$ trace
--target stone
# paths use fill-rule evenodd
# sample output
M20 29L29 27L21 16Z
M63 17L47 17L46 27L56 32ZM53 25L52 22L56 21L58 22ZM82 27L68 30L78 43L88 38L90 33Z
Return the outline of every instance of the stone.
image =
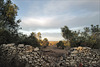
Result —
M19 47L24 47L24 44L19 44L18 47L21 48Z
M39 51L39 48L37 47L33 49L35 50L33 51Z
M29 63L32 63L32 61L29 61Z
M22 59L26 59L26 56L22 56Z
M79 53L77 52L79 51L73 51L70 53L75 54Z
M28 63L24 66L26 67L30 67L30 65Z
M25 45L26 51L27 52L32 52L33 51L33 47L29 45Z
M100 67L100 54L99 50L97 53L97 50L94 50L88 47L81 47L83 48L79 47L71 48L69 51L70 54L68 55L69 54L62 55L56 58L57 57L53 57L48 55L43 55L39 48L37 47L35 48L29 45L20 44L17 46L9 44L6 45L6 44L2 45L1 45L3 49L1 50L2 52L2 58L0 60L4 59L3 58L3 56L6 60L3 62L11 61L13 57L15 60L16 61L12 60L15 62L16 62L16 65L17 63L19 67L20 67L20 64L24 64L25 66L23 67L37 67L35 66L40 67L68 67L66 66L71 67L75 67L76 64L76 67L78 67L80 62L82 64L86 67L89 67L91 64L95 66L96 67Z
M63 57L61 55L60 60L63 60Z
M80 51L84 48L80 46L76 49Z

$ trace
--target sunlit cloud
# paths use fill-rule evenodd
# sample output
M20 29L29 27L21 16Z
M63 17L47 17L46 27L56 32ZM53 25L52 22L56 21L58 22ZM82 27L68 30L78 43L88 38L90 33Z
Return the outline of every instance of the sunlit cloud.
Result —
M37 0L39 1L35 0L14 0L13 2L18 5L20 9L18 15L20 15L16 18L21 18L22 22L21 21L20 26L22 27L22 31L21 29L20 31L29 35L32 32L41 32L43 34L43 38L46 37L48 37L49 40L58 40L58 38L56 37L58 37L62 39L61 31L61 27L62 27L66 25L72 30L79 30L83 28L83 27L90 26L92 24L97 25L95 24L99 24L100 26L100 0L41 0L43 1ZM55 34L58 33L59 35L57 36ZM53 36L54 34L55 36ZM46 36L47 35L49 36Z

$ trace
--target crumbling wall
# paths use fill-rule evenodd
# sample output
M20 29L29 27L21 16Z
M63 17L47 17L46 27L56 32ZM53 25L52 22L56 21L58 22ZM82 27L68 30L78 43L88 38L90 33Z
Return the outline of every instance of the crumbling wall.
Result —
M68 52L68 53L56 58L48 55L43 55L43 52L37 47L35 48L29 45L20 44L17 46L13 44L4 44L0 46L0 67L76 67L74 66L79 67L81 65L85 67L91 67L89 66L96 67L100 67L100 53L97 52L97 51L87 47L81 47L71 48Z

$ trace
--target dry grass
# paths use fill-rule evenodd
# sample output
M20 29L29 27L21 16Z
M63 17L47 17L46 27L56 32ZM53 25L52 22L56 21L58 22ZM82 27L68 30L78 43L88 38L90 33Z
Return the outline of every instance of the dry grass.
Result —
M52 45L56 45L59 41L49 41L49 46Z

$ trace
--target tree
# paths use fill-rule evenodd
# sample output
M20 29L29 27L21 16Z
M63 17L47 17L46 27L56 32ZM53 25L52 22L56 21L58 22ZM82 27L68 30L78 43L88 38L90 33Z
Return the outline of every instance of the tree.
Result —
M13 43L17 44L22 43L22 44L31 45L35 47L39 47L40 45L36 37L36 34L33 32L28 36L24 34L18 32L19 28L20 30L19 23L22 21L20 20L16 20L17 13L18 7L14 4L10 1L12 0L5 0L7 1L1 0L0 1L0 44L7 43ZM40 35L39 36L40 38Z
M69 39L70 40L71 46L72 47L83 46L87 46L93 48L100 48L100 41L99 43L100 37L100 30L99 25L93 26L95 25L91 25L91 28L87 27L84 28L84 31L80 32L81 31L72 31L68 29L70 28L66 27L62 28L63 37L66 39ZM70 37L71 38L69 38L69 37Z
M20 20L15 21L17 14L18 7L14 4L10 1L12 0L3 1L5 0L0 0L0 44L7 43L11 43L12 42L16 43L18 39L18 29L20 29L19 26ZM6 35L4 35L4 34L8 34ZM10 36L6 36L8 35L9 35ZM7 33L7 32L8 32L9 33ZM6 41L5 42L5 40L6 40ZM1 41L2 41L2 42L1 43ZM2 33L3 33L3 34L2 34Z
M63 41L59 41L56 45L57 45L57 48L62 48L63 50L65 46L63 42Z
M65 47L70 47L70 42L65 40L61 41L63 42Z
M0 19L2 20L2 27L10 31L11 32L15 33L15 31L16 33L19 26L18 24L20 23L20 20L15 21L17 14L18 7L14 4L12 4L11 0L7 0L4 4L2 8L1 6L2 10L2 13L1 11L2 17L4 19Z
M0 28L1 28L3 21L3 17L4 5L4 0L0 0Z
M41 40L41 33L39 31L37 34L37 39L40 40Z
M44 38L43 41L43 46L46 47L49 45L49 42L47 38Z
M34 47L40 47L40 45L37 39L34 35L35 33L33 31L32 34L31 32L29 36L28 36L24 34L21 34L20 32L19 36L20 36L18 44L21 44L30 45Z
M68 30L70 29L66 26L65 25L62 29L61 27L62 35L65 39L70 40L72 35L71 30Z
M100 48L100 41L99 43L100 39L100 30L99 25L93 26L95 25L91 25L91 34L89 39L88 46L92 48ZM92 45L89 45L90 44Z

